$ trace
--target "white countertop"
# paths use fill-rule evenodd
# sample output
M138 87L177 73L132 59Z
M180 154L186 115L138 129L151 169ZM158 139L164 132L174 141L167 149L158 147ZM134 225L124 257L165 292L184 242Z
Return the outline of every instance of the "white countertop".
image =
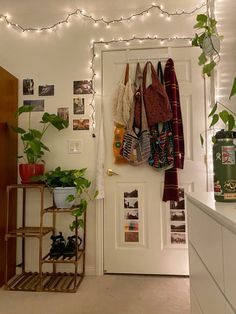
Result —
M236 202L228 203L220 202L216 202L214 199L214 193L212 192L186 192L187 200L194 204L198 207L200 208L206 213L217 220L220 223L231 230L236 233Z

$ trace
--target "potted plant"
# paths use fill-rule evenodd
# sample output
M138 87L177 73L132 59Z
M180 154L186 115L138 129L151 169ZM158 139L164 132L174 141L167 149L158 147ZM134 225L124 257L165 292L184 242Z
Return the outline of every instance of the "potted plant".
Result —
M49 151L49 149L43 142L43 138L46 132L51 125L59 131L68 127L68 121L63 119L55 114L51 114L44 112L40 122L41 127L38 129L33 128L31 121L31 114L35 106L33 105L24 106L19 107L16 113L17 118L22 114L28 114L28 124L25 129L18 127L12 127L13 130L19 134L23 144L23 151L25 158L26 163L21 163L19 166L19 170L21 178L21 183L27 183L31 182L31 177L35 175L42 174L44 171L44 162L42 158L45 151ZM19 159L24 157L22 156L18 156Z
M203 74L210 76L212 71L220 60L220 41L224 38L218 34L216 26L217 22L215 18L210 17L208 13L206 14L201 14L197 15L196 19L197 23L196 23L193 28L198 30L198 32L192 40L192 46L200 47L202 51L199 57L199 65L203 67Z
M236 140L235 123L236 113L217 100L208 117L211 119L209 129L215 131L212 137L213 147L213 158L214 180L214 196L216 201L227 202L236 202L236 166L235 162L236 156L236 151L235 138ZM220 49L220 41L223 37L218 35L217 28L216 29L217 21L209 15L209 8L205 14L201 14L197 16L197 23L193 26L200 31L195 36L192 41L192 45L200 47L202 51L199 57L199 65L203 67L203 75L211 76L211 74L215 67L220 62L220 57L219 53ZM234 79L230 94L229 99L236 94L236 77ZM202 146L204 142L202 134L201 133L200 136ZM219 128L216 127L218 123Z
M33 178L38 181L38 180L47 186L53 194L55 206L58 208L72 208L71 212L74 217L77 217L70 226L70 229L73 230L77 227L83 227L84 222L82 216L87 207L88 201L95 199L97 195L97 191L92 197L89 191L92 182L85 177L86 168L76 169L62 170L61 167L58 167L53 170L46 172L42 175Z

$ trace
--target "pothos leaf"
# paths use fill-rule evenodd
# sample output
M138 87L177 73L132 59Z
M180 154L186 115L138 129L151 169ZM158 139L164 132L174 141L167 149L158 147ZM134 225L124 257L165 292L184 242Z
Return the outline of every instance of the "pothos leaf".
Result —
M203 136L200 134L200 138L201 146L203 146L204 142Z
M216 124L219 120L219 115L218 114L214 114L212 118L212 121L210 125L210 128Z
M230 98L229 96L230 100L232 96L236 94L236 78L234 78L234 81L231 89Z
M210 117L216 112L217 108L217 104L216 102L210 113L208 116L209 117Z

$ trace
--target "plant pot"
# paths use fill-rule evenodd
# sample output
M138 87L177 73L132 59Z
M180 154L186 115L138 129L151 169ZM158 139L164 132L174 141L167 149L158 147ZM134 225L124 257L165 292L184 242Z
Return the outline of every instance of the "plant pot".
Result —
M53 189L54 202L57 208L71 208L73 205L75 201L69 202L65 199L70 195L74 195L75 197L77 192L75 187L57 187Z
M206 37L203 41L203 50L206 56L211 57L212 57L217 54L219 54L220 50L220 38L217 36L214 35L210 37Z
M22 184L37 183L31 179L34 176L42 175L44 172L45 167L44 164L20 164L19 167L19 171L21 179L21 182Z

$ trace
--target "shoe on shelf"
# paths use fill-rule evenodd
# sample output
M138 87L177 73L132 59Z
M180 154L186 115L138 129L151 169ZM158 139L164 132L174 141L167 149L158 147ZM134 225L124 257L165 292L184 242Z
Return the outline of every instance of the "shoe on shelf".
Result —
M74 235L72 236L70 236L67 238L68 240L63 253L63 258L70 258L76 255L76 236ZM82 242L82 238L78 236L77 239L77 248L78 250Z
M52 235L51 238L52 242L51 247L49 254L50 254L50 258L56 259L60 257L63 253L65 248L65 240L63 236L62 237L62 232L59 232L59 235Z

